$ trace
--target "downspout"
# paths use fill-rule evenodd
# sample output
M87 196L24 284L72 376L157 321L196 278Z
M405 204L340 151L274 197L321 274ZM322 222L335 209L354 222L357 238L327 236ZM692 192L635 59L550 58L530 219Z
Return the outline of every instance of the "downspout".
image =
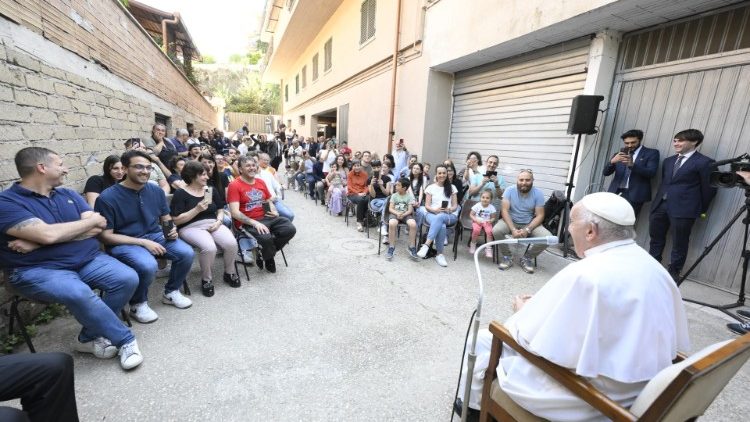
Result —
M401 11L402 0L398 0L397 7L397 13L395 37L395 42L392 61L392 80L390 104L389 129L388 134L388 145L387 149L388 153L392 153L393 143L393 137L395 134L394 129L395 107L396 86L399 48L400 40L400 33Z
M162 27L162 36L163 46L162 46L164 53L168 55L168 40L169 42L168 36L167 25L174 25L178 24L180 20L180 16L178 12L173 12L174 18L170 20L169 19L165 19L161 21Z

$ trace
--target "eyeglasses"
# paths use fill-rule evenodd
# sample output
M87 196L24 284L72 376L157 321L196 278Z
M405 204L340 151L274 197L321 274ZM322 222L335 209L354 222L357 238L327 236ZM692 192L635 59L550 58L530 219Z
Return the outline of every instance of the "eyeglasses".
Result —
M153 170L153 166L149 165L137 164L135 164L128 167L133 168L140 171L145 170L149 172Z
M524 172L528 173L533 174L533 171L530 169L520 169L519 173L520 172Z

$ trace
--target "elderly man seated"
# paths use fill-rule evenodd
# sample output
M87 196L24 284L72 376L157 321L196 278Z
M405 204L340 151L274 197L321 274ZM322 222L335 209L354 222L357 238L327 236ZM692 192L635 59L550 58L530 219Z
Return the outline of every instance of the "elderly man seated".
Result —
M100 251L99 243L94 237L100 234L107 225L105 218L92 210L79 194L72 190L60 187L68 170L58 154L45 148L29 147L20 150L14 158L21 180L0 194L0 267L7 272L10 285L23 296L47 302L63 303L83 327L72 345L75 350L92 354L99 358L112 358L119 353L121 366L125 369L131 369L139 365L143 359L134 335L116 316L133 294L138 284L138 276L133 269ZM99 288L104 294L102 299L91 290Z
M524 169L519 172L516 186L511 186L506 190L501 203L501 218L493 228L494 239L503 239L507 234L514 238L539 237L551 236L550 232L541 225L544 220L544 196L541 190L533 186L533 172L529 169ZM533 244L520 260L521 268L528 273L533 273L535 269L534 259L547 248L547 244ZM500 244L500 250L502 257L499 266L499 270L506 270L513 265L511 252L507 244Z
M593 386L626 408L630 406L649 380L671 363L679 350L689 349L687 321L680 293L667 271L633 240L635 216L632 207L625 199L615 194L603 192L585 196L572 209L569 229L577 254L585 258L563 268L534 295L516 296L513 305L515 313L505 323L515 340L526 349L587 379ZM498 368L499 387L517 404L539 417L558 421L607 420L603 416L571 392L509 348L504 346ZM477 360L472 382L469 407L479 409L483 376L488 364L492 335L485 329L477 340Z

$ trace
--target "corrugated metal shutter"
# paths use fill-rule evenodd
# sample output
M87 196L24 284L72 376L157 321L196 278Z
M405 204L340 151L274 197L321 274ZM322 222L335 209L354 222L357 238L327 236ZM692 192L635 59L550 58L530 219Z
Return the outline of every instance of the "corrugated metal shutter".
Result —
M500 170L511 184L520 168L533 168L536 186L544 190L547 195L553 190L562 190L571 164L574 137L566 133L572 99L582 93L585 84L590 41L589 37L579 39L459 73L455 77L454 98L449 155L459 169L463 168L466 154L471 151L479 151L483 157L494 154L500 157Z
M735 157L750 150L750 72L750 50L736 50L730 54L704 54L689 61L668 62L661 64L643 63L647 65L628 69L629 47L646 34L672 30L668 27L626 35L623 41L624 48L609 108L614 111L607 116L597 171L600 176L604 164L621 145L620 134L627 130L637 128L644 131L644 145L660 150L661 160L675 154L671 145L674 134L683 129L694 128L701 130L705 137L700 152L717 160ZM738 292L741 281L741 255L743 248L744 226L738 220L689 277L694 280L726 290ZM694 226L685 270L694 263L705 247L722 229L745 202L744 190L720 188L709 210L707 220L699 219ZM649 203L642 210L637 226L637 242L648 249ZM681 25L704 26L728 13L723 13L677 24ZM730 17L748 16L749 7L730 10ZM681 50L696 51L695 43L702 43L706 40L693 40L693 44L683 44ZM750 35L750 26L743 26L743 32L733 36L744 39ZM660 182L661 166L658 175L651 183L655 189ZM658 50L671 50L670 44L656 45ZM722 34L725 27L712 26L718 31L710 35ZM670 237L665 252L665 263L671 248ZM612 178L605 178L601 189L607 188ZM730 166L724 166L720 169L727 172ZM668 37L662 37L664 43L670 42Z
M348 131L349 109L349 104L345 104L338 107L338 113L336 129L337 138L339 142L348 142Z

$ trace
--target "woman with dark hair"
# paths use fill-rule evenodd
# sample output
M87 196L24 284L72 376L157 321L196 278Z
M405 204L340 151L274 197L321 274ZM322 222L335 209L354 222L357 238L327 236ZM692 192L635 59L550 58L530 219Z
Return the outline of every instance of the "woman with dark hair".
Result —
M122 164L118 155L110 155L104 160L103 167L103 174L91 176L87 181L84 188L84 195L87 203L93 208L96 200L103 190L121 181L125 175L126 171Z
M214 292L212 269L218 247L223 251L224 275L222 279L232 287L240 287L241 283L234 267L234 260L237 253L237 243L230 230L223 225L224 211L224 201L219 194L219 190L208 186L208 166L196 161L188 161L182 170L182 177L185 183L185 188L175 190L171 203L171 214L176 225L181 239L200 250L199 261L202 277L202 293L208 297L213 296Z
M425 189L425 208L426 212L425 219L430 225L426 240L417 254L420 258L425 258L432 244L437 252L435 259L438 264L443 267L447 267L447 262L443 254L447 232L447 227L456 223L458 217L454 214L458 208L456 187L449 182L447 178L447 169L442 163L436 167L435 182Z
M456 187L457 191L457 203L461 204L465 193L464 189L464 185L461 179L457 176L455 167L452 162L444 164L447 170L447 177L449 182Z
M175 193L175 191L179 189L183 189L186 185L181 176L181 172L185 165L186 161L183 157L175 156L168 161L167 166L171 174L167 179L168 182L171 188L171 193Z

